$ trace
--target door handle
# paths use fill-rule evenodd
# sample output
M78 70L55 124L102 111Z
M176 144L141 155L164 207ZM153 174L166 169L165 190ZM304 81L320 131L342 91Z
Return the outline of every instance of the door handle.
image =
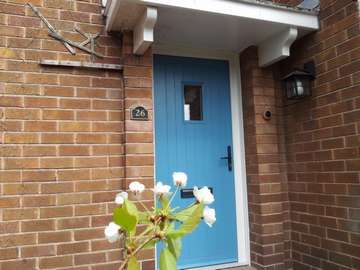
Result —
M228 146L227 147L227 156L223 157L222 157L219 159L226 160L227 160L228 166L228 171L232 171L232 149L230 145Z

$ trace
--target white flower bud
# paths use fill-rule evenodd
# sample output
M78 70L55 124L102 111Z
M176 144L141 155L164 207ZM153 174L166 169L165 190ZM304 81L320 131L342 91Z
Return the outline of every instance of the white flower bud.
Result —
M198 187L195 186L193 192L193 193L195 197L199 203L202 203L206 205L213 203L215 200L213 195L208 187L204 187L199 190Z
M153 190L156 195L160 196L165 195L165 196L169 194L170 194L170 189L172 188L168 185L163 185L163 183L161 182L157 182L157 183Z
M215 209L210 208L207 206L205 206L203 213L203 217L206 224L210 227L212 227L213 223L215 223L216 219L216 214Z
M131 183L130 182L129 189L136 194L140 194L141 193L145 190L145 186L139 182L135 181Z
M183 187L186 186L188 177L187 176L185 173L181 172L174 172L172 176L173 177L173 181L175 186Z
M105 236L107 240L111 243L113 243L117 241L120 237L119 231L121 227L113 222L110 222L106 227L104 231Z
M118 193L115 198L115 203L119 205L122 205L124 203L125 199L129 198L128 197L128 193L126 192L120 192L122 193Z

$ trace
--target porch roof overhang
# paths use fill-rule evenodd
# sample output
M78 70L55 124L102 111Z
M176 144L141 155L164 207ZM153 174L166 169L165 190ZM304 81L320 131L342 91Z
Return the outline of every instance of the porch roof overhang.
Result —
M134 53L141 55L152 45L167 47L183 47L239 53L250 45L258 46L259 56L259 65L264 67L272 64L290 55L290 46L297 39L319 28L317 12L298 8L292 8L258 0L111 0L107 0L105 11L107 31L134 30Z

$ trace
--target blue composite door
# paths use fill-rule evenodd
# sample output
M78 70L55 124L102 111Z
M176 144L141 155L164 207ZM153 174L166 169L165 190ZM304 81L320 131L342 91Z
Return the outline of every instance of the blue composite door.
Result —
M231 263L237 262L237 238L233 165L232 154L232 136L229 73L228 61L154 55L154 90L155 130L156 180L172 185L172 172L179 171L188 173L188 188L208 186L212 188L216 201L210 206L216 209L217 220L211 229L203 221L193 234L186 236L183 240L183 251L178 263L178 269L184 269ZM183 198L179 192L174 200L173 206L185 206L192 202L195 198ZM188 194L185 189L183 195Z

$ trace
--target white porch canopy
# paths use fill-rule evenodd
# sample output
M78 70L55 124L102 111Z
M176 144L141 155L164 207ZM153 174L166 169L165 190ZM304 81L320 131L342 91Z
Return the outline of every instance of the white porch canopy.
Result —
M291 8L267 2L256 0L111 0L107 0L105 11L106 18L106 31L134 30L134 54L142 55L152 44L156 46L177 47L181 46L190 48L214 50L239 53L250 45L258 45L260 66L268 66L290 55L290 47L293 42L306 34L319 28L318 16L316 12L298 8Z

